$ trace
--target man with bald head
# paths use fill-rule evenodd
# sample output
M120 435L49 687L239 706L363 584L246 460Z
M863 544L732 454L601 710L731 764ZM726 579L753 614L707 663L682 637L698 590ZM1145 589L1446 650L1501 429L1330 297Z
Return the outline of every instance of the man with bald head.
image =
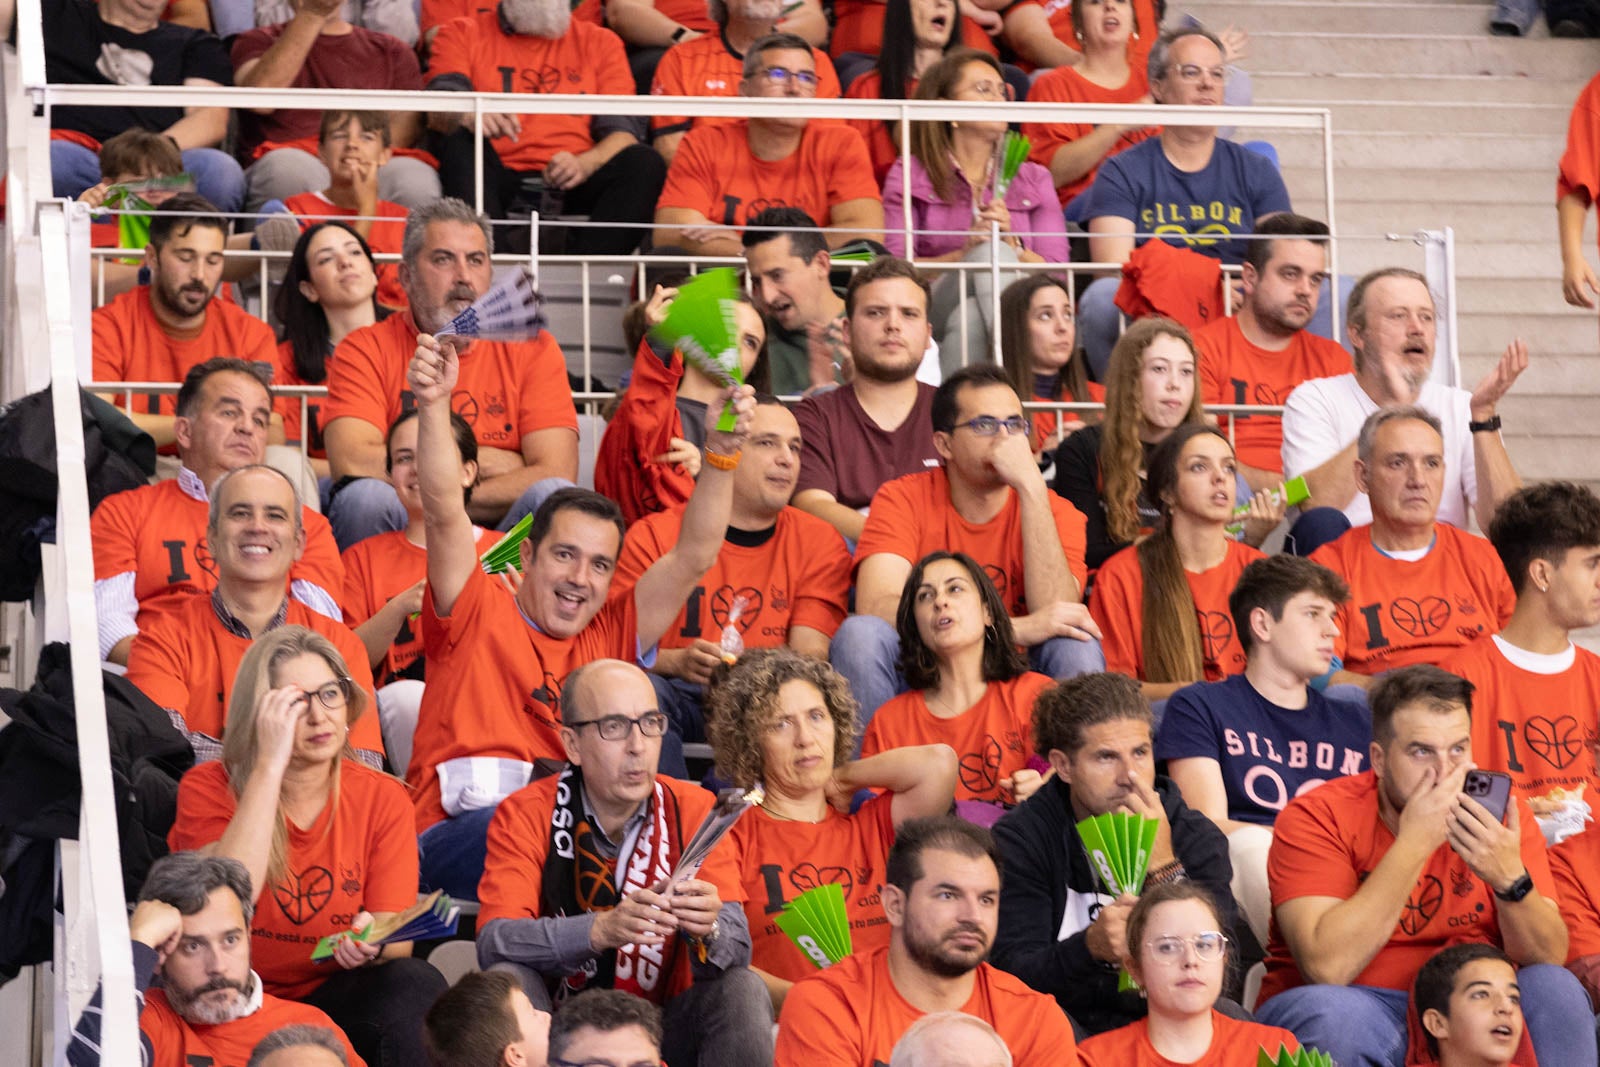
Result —
M1013 1058L1005 1042L987 1021L961 1011L945 1011L924 1016L909 1027L894 1047L888 1067L1013 1067Z
M766 1065L772 1062L771 1006L764 984L749 968L750 942L736 860L725 844L714 850L702 869L666 888L686 844L717 799L699 786L655 774L667 722L650 681L638 666L615 659L598 659L569 674L563 688L560 735L568 761L558 774L535 780L500 803L488 827L486 868L479 886L478 950L480 966L513 970L536 1007L548 1009L557 1001L587 989L614 988L661 1005L664 1015L663 1057L673 1064Z

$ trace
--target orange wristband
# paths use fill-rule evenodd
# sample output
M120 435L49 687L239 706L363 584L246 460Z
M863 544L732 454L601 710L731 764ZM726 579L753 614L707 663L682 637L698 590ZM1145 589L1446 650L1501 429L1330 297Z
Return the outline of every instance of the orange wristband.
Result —
M742 453L742 449L728 456L708 449L704 453L704 459L706 463L721 470L728 471L734 470L738 466Z

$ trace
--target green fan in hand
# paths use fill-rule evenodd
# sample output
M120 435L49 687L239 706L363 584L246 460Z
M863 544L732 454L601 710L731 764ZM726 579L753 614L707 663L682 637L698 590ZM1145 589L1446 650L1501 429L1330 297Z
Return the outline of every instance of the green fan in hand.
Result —
M1263 1047L1258 1052L1257 1067L1333 1067L1333 1060L1330 1054L1305 1046L1294 1052L1290 1052L1286 1046L1280 1045L1276 1057Z
M1031 147L1030 139L1013 131L1008 131L1000 143L1000 163L994 191L994 198L1003 201L1010 185L1020 170L1021 165L1027 160Z
M713 379L728 385L743 385L744 373L739 351L739 331L736 312L739 290L736 273L730 268L715 268L698 274L681 285L664 318L650 333L662 343L676 348L685 359ZM732 432L736 421L733 406L725 406L714 428L720 432Z
M1157 819L1127 812L1113 812L1080 820L1076 828L1086 850L1091 867L1108 894L1114 897L1139 894L1149 869L1149 862L1160 824ZM1118 991L1134 989L1131 977L1124 971L1119 974Z
M842 885L830 882L806 891L787 904L776 918L777 925L819 969L827 967L851 954L853 945Z

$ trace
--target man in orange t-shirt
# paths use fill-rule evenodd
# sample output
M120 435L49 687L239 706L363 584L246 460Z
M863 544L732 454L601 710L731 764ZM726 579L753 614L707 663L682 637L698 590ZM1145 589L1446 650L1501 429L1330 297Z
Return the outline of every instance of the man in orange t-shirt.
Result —
M1372 502L1372 524L1351 529L1310 556L1346 580L1351 597L1338 608L1336 653L1344 669L1334 679L1365 686L1377 672L1414 663L1439 663L1454 650L1499 630L1511 616L1517 597L1493 547L1482 538L1436 520L1447 474L1439 419L1419 407L1389 407L1369 415L1358 437L1357 484Z
M293 1024L319 1027L335 1034L351 1067L366 1067L337 1025L320 1009L265 993L251 967L251 940L247 933L256 901L248 873L238 860L180 851L157 860L150 869L129 922L141 1048L139 1062L149 1067L244 1067L257 1043L274 1031ZM79 1067L102 1064L102 988L97 988L89 1005L77 1021L67 1052L67 1061ZM163 979L160 989L149 989L156 977Z
M161 214L154 217L144 259L152 274L149 285L132 289L97 309L92 316L93 377L97 381L181 382L192 367L213 357L227 355L272 368L276 361L276 340L267 324L228 301L212 300L223 272L226 224L211 204L195 194L181 194L166 201L162 211L189 214ZM133 421L164 448L176 444L174 424L175 398L151 393L136 400ZM120 405L121 397L107 396Z
M684 515L679 542L641 576L629 595L608 595L625 528L615 503L591 491L569 486L542 503L519 550L523 578L513 602L482 569L461 485L461 471L449 417L463 367L452 338L418 337L407 379L417 402L417 476L428 530L427 579L420 618L428 670L407 776L414 792L423 884L459 898L474 899L484 863L485 836L496 805L535 776L540 764L564 756L558 718L562 685L572 670L599 657L652 663L654 648L714 561L728 522L734 472L748 431L753 391L746 386L726 392L737 414L732 432L708 431L704 467Z
M409 248L400 266L400 279L409 299L410 310L351 333L337 348L329 364L328 397L321 417L334 486L328 516L341 550L372 534L405 528L407 515L387 478L384 432L414 401L405 381L406 367L420 335L437 332L490 288L492 240L488 220L460 201L442 198L412 212L407 224ZM508 530L551 492L577 477L577 422L561 350L548 331L519 344L460 338L460 377L452 406L472 425L479 444L480 481L471 497L472 518Z
M587 215L592 225L567 234L565 251L576 254L627 255L640 245L666 173L665 163L646 143L646 121L632 116L588 115L576 99L568 111L540 115L484 114L481 201L491 218L515 217L511 209L519 203L524 223L530 206L547 215L568 212ZM621 40L610 29L573 17L567 0L504 0L493 9L443 23L432 41L427 88L435 91L630 96L635 90ZM480 189L474 159L476 144L473 112L435 116L435 129L445 135L439 150L441 184L446 195L472 202ZM542 195L528 192L528 179L537 176ZM527 251L525 228L513 238Z
M903 586L917 561L936 550L964 551L983 565L1008 609L1018 643L1029 649L1035 669L1058 679L1104 668L1098 629L1083 604L1085 521L1080 511L1047 488L1032 452L1027 418L1004 370L988 363L957 370L935 392L931 412L935 446L944 466L889 481L875 494L856 552L856 614L844 621L830 649L834 665L851 683L865 723L891 697L906 688L897 667L900 645L895 626Z
M1241 274L1244 297L1234 316L1221 318L1195 332L1202 398L1205 405L1228 404L1282 405L1295 387L1305 380L1348 374L1352 368L1349 354L1339 344L1307 332L1327 280L1327 224L1291 213L1279 213L1256 223L1256 236L1247 243ZM1283 481L1281 415L1239 416L1233 426L1239 469L1255 492ZM1230 417L1222 416L1218 424L1227 433Z
M1552 1063L1586 1062L1571 1050L1593 1047L1594 1015L1576 978L1562 967L1569 944L1543 840L1527 803L1514 795L1502 820L1463 790L1470 760L1472 685L1436 667L1417 665L1389 671L1370 691L1373 732L1370 771L1331 781L1291 801L1277 818L1267 867L1275 912L1257 1021L1291 1030L1305 1044L1331 1054L1337 1063L1403 1064L1405 1055L1407 993L1421 965L1439 949L1461 941L1483 941L1503 948L1516 963L1535 1050Z
M787 26L793 19L782 15L783 0L720 0L711 5L718 22L709 31L668 47L655 69L649 92L658 96L730 97L739 95L746 52L759 40L778 32L780 18ZM727 117L653 116L650 120L652 144L670 165L685 131L737 121ZM817 78L816 98L835 99L843 95L836 72L825 50L812 46ZM802 10L801 18L808 17L810 11ZM810 5L803 3L798 6L807 10Z
M1019 1067L1036 1067L1077 1061L1072 1025L1054 1000L985 962L997 932L1001 883L999 851L988 831L950 816L909 820L901 825L888 859L882 903L892 929L888 947L849 957L796 983L788 992L780 1016L774 1067L872 1067L889 1062L893 1047L908 1027L924 1014L959 1010L988 1022L1001 1036Z
M1600 624L1600 599L1596 590L1600 564L1600 501L1589 489L1561 481L1526 487L1499 506L1487 532L1516 592L1516 606L1498 634L1483 637L1443 659L1439 665L1474 684L1484 711L1473 720L1473 758L1481 768L1510 774L1518 791L1527 797L1550 844L1585 830L1592 799L1582 795L1600 788L1594 745L1600 736L1600 657L1571 641L1570 633ZM1592 849L1594 836L1583 831L1582 836Z
M106 497L90 517L95 566L95 596L102 658L125 666L135 634L178 609L190 595L209 594L217 585L217 564L206 538L210 488L227 470L263 462L272 403L259 366L230 358L213 358L191 369L178 393L174 426L181 464L177 477ZM342 616L337 601L345 576L327 521L311 508L301 508L306 550L289 568L290 594L296 601L335 621Z
M630 663L601 658L570 674L561 711L561 739L567 761L558 774L535 781L500 802L488 830L486 866L479 888L478 955L480 965L514 969L535 1007L546 1008L589 989L619 989L663 1007L662 1053L667 1062L715 1067L765 1067L772 1062L771 1007L764 983L749 967L750 943L736 856L725 839L696 867L664 889L663 883L680 868L684 847L718 802L707 789L655 774L667 721L642 670Z
M830 247L865 238L881 242L884 222L882 200L861 134L843 124L813 122L801 117L753 118L692 129L678 146L655 211L657 246L676 245L695 255L736 257L744 254L739 233L752 218L769 207L798 206L825 228ZM739 95L764 98L812 98L818 93L817 54L804 40L790 33L774 33L755 42L744 56Z
M686 606L660 640L658 657L650 675L662 710L668 713L685 741L704 741L704 687L726 655L735 657L745 650L785 645L817 659L827 659L829 643L847 613L851 557L843 538L825 521L787 505L799 473L801 438L796 418L774 396L760 396L735 481L730 521L716 561L690 595ZM680 539L683 508L648 515L630 528L617 566L616 592L627 588Z

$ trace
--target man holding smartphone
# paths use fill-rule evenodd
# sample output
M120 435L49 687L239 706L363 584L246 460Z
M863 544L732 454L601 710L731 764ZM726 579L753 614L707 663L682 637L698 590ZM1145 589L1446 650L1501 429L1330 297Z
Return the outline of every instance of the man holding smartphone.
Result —
M1471 683L1432 666L1416 665L1387 672L1370 690L1373 736L1370 771L1330 782L1292 801L1277 818L1268 867L1275 919L1257 1019L1292 1030L1303 1043L1330 1053L1338 1064L1403 1064L1407 1048L1407 994L1422 964L1447 944L1475 941L1497 945L1517 964L1530 1035L1542 1067L1596 1065L1593 1012L1578 980L1562 967L1569 947L1542 836L1524 800L1508 806L1503 823L1464 790L1471 763Z

